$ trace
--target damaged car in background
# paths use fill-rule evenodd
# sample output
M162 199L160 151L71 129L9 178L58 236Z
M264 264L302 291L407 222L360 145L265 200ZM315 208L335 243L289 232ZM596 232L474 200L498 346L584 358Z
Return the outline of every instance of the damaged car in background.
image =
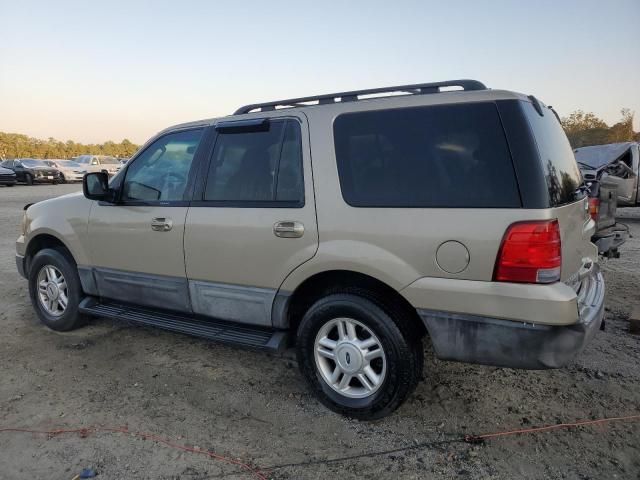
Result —
M592 240L598 247L600 253L606 256L615 258L619 256L618 247L624 243L629 235L627 226L616 222L616 213L617 207L636 206L640 205L640 198L638 177L640 158L640 145L635 142L626 142L577 148L574 152L576 159L585 181L589 186L590 190L589 199L589 209L592 217L596 222L596 232Z

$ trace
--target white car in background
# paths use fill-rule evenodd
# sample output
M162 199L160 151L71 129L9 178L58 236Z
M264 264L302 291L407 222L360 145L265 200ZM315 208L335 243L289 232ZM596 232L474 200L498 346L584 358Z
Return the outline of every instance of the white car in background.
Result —
M112 156L100 155L82 155L74 158L73 160L81 165L83 169L85 169L87 173L94 172L106 171L110 177L116 174L122 167L122 165L118 159Z
M88 172L84 166L74 161L58 159L48 159L43 161L48 165L57 169L61 172L62 182L69 182L82 181L84 174Z

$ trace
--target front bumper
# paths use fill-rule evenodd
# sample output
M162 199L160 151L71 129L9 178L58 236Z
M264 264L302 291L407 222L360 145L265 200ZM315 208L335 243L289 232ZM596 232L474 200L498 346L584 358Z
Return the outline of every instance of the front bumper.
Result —
M17 254L16 255L16 266L19 274L26 279L27 278L25 262L25 257L21 255Z
M60 177L56 176L51 177L53 178L49 178L46 176L35 176L37 177L33 177L33 183L55 183L61 181Z
M513 368L532 369L542 369L562 367L572 361L586 346L600 327L604 314L604 297L605 289L603 275L597 269L585 284L586 291L579 292L579 322L569 325L548 325L491 318L466 314L460 314L417 309L429 332L437 357L442 359Z
M629 234L628 230L621 224L616 224L612 227L598 232L592 237L592 241L598 248L598 253L605 255L612 251L614 251L620 246L625 243L628 238Z

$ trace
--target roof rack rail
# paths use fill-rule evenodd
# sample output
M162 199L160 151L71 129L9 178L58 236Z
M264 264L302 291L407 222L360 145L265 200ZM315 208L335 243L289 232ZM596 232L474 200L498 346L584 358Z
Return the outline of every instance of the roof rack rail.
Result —
M245 114L254 111L261 112L272 111L279 107L289 108L309 106L308 103L315 102L313 105L317 105L337 103L340 98L340 102L357 101L359 96L387 93L401 92L407 94L423 94L440 93L441 88L452 87L461 87L462 90L486 90L487 88L484 84L476 80L464 79L439 82L394 86L335 93L290 99L246 105L241 107L234 112L234 115Z

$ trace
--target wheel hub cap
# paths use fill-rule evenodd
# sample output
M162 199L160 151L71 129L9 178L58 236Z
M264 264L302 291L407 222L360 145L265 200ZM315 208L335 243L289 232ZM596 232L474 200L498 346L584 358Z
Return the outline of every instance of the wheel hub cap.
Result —
M358 347L347 341L342 343L337 347L336 360L337 363L342 370L349 373L355 373L361 369L363 361L363 357Z
M46 313L56 317L62 315L66 310L68 302L68 289L65 278L61 272L57 267L50 265L45 265L40 270L37 277L37 296L40 304Z
M357 320L346 318L339 318L328 321L318 332L314 346L314 355L317 369L323 381L335 391L346 397L353 398L364 398L374 394L382 385L386 375L386 357L380 341L373 331Z
M46 289L47 295L50 299L54 300L58 298L59 293L58 286L51 282L47 284Z

